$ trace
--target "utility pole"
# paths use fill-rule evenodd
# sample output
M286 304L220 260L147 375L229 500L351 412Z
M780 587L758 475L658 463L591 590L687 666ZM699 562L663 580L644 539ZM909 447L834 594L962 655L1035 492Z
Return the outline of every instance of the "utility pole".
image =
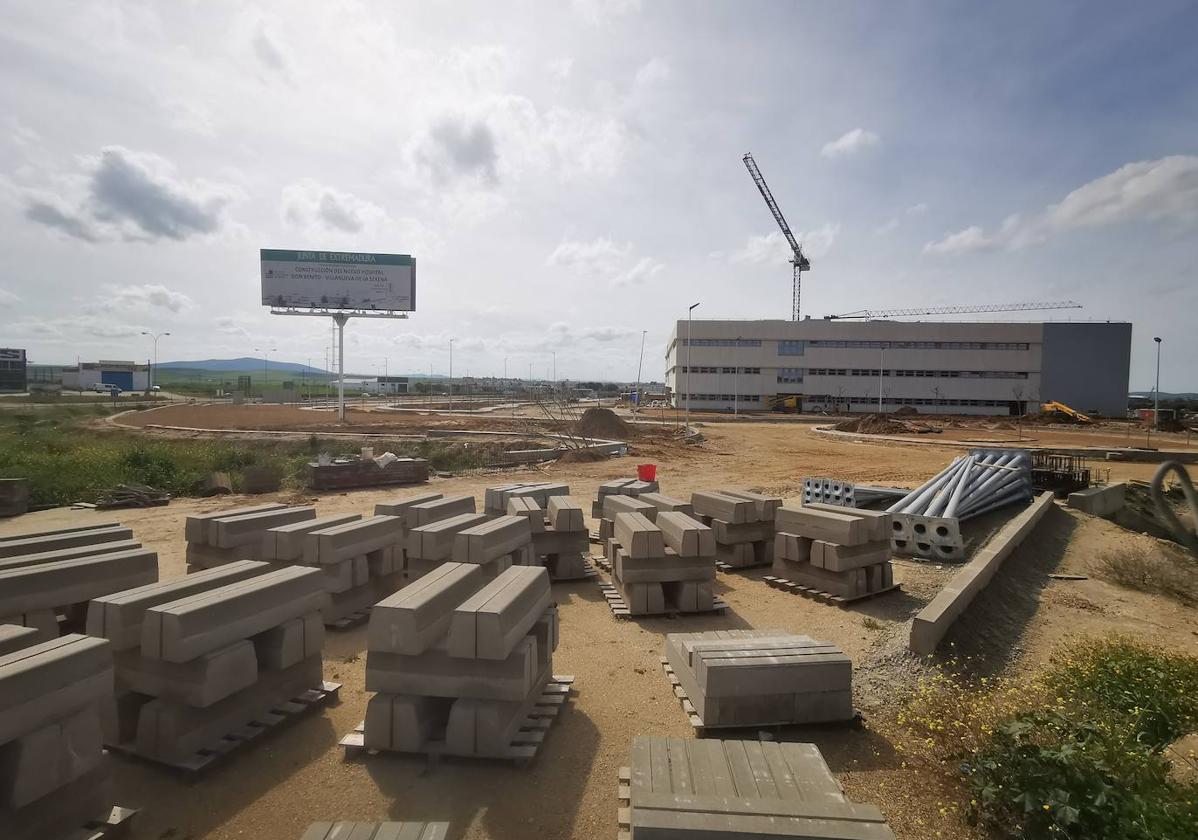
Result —
M160 337L172 335L170 332L157 333L157 334L142 330L141 334L151 336L153 340L153 363L148 380L151 387L156 384L156 375L158 364L157 344Z
M273 352L278 348L255 348L255 352L263 352L264 356L264 369L263 390L262 397L264 403L267 385L268 373L268 352Z
M734 357L736 363L734 367L734 417L738 417L738 403L739 389L738 385L739 369L739 360ZM736 349L739 349L742 337L738 336L736 340Z
M641 393L640 393L642 374L643 354L647 330L642 330L642 339L638 364L638 368L636 388L635 392L636 396L634 410L639 410L641 403Z
M449 381L448 385L449 391L449 410L453 411L453 344L456 339L452 337L449 341Z
M878 412L880 415L883 411L882 402L883 395L882 391L883 387L884 361L884 353L885 347L884 343L880 343L880 357L879 380Z
M693 310L699 306L701 302L697 302L688 308L687 347L686 376L685 417L684 428L689 429L689 412L691 397L689 379L691 372L691 348L692 320Z
M1153 426L1158 432L1160 429L1159 401L1160 389L1159 385L1160 375L1160 368L1162 339L1159 337L1154 337L1154 341L1157 346L1157 359L1155 389L1154 414L1154 421Z
M551 351L553 363L552 372L553 389L556 393L557 387L556 362L556 351Z

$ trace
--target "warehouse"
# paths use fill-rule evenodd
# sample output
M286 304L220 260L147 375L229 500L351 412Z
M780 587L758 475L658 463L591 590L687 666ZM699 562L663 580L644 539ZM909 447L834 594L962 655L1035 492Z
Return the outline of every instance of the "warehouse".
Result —
M126 361L101 360L64 368L62 375L62 381L64 390L93 390L97 384L113 385L125 392L144 391L149 388L149 365Z
M27 364L26 353L25 349L9 348L0 348L0 393L22 393L26 391L27 385Z
M1041 402L1054 400L1096 415L1123 416L1126 410L1132 324L1124 322L924 322L809 320L797 321L678 320L667 345L666 378L676 406L695 410L760 411L789 402L805 411L891 412L907 406L921 413L997 415L1036 413Z

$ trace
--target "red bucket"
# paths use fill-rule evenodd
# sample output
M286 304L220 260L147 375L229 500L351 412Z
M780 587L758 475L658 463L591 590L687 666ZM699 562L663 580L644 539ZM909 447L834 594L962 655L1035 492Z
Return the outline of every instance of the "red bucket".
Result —
M655 481L656 475L656 464L641 464L637 466L637 473L639 481L650 482Z

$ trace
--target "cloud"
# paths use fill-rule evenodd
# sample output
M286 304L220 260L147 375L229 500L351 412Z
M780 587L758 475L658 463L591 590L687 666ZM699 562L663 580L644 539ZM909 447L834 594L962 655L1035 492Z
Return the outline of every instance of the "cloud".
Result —
M420 153L420 158L439 181L445 182L460 178L475 178L487 184L495 184L498 180L497 166L498 160L495 135L485 121L468 119L460 117L444 117L430 127L426 143Z
M17 304L21 299L21 297L14 293L0 287L0 304Z
M594 282L604 282L613 287L624 287L640 285L658 276L665 268L664 264L649 256L636 256L631 243L618 244L603 236L591 241L562 241L546 260L546 265L564 268L576 276Z
M255 55L261 63L271 70L279 72L285 75L289 74L289 62L284 52L276 40L266 28L264 24L260 24L250 41Z
M750 236L745 245L739 249L730 252L722 251L712 252L709 256L715 259L724 259L733 264L767 265L780 265L788 263L792 257L792 251L781 231L774 231L768 234ZM831 249L840 231L840 223L826 223L820 227L806 232L795 232L796 239L809 259L816 259L825 256Z
M987 233L976 224L924 245L925 254L950 255L1003 248L1014 249L1043 244L1057 236L1078 230L1103 227L1132 222L1172 220L1183 223L1198 222L1198 156L1175 155L1155 160L1129 163L1070 192L1059 202L1029 216L1014 214L1006 218L999 229L993 233Z
M130 306L137 306L145 308L158 308L177 313L192 306L193 300L185 294L171 290L161 285L151 284L120 286L106 285L104 299L115 307L126 308Z
M879 145L882 139L874 132L861 128L854 128L838 138L823 145L820 152L823 157L833 159L852 156Z
M84 194L77 196L55 195L42 190L30 190L25 193L25 217L75 238L91 242L121 238L128 240L148 241L165 238L179 241L218 232L224 223L226 207L242 193L234 187L199 180L185 181L176 176L174 166L168 161L152 153L135 152L120 146L103 147L98 156L85 158L82 176L70 179L84 183Z
M894 232L900 225L904 217L921 216L927 213L929 206L925 203L918 203L905 208L902 212L876 228L874 231L875 235L886 235Z
M347 233L360 233L370 221L377 221L387 216L382 208L370 202L310 179L286 186L282 194L281 206L283 218L291 224L301 227L314 226Z
M624 15L639 12L642 6L642 0L571 0L570 4L575 13L588 23L594 25L606 23Z

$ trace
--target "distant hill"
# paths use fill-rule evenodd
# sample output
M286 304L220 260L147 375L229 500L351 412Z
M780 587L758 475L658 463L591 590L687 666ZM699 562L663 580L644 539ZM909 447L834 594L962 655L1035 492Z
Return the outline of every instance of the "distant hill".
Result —
M242 357L233 359L215 359L163 362L157 366L161 369L176 369L203 370L217 372L259 373L263 370L264 360L260 358ZM271 360L266 363L269 371L302 373L327 376L333 374L304 364Z

